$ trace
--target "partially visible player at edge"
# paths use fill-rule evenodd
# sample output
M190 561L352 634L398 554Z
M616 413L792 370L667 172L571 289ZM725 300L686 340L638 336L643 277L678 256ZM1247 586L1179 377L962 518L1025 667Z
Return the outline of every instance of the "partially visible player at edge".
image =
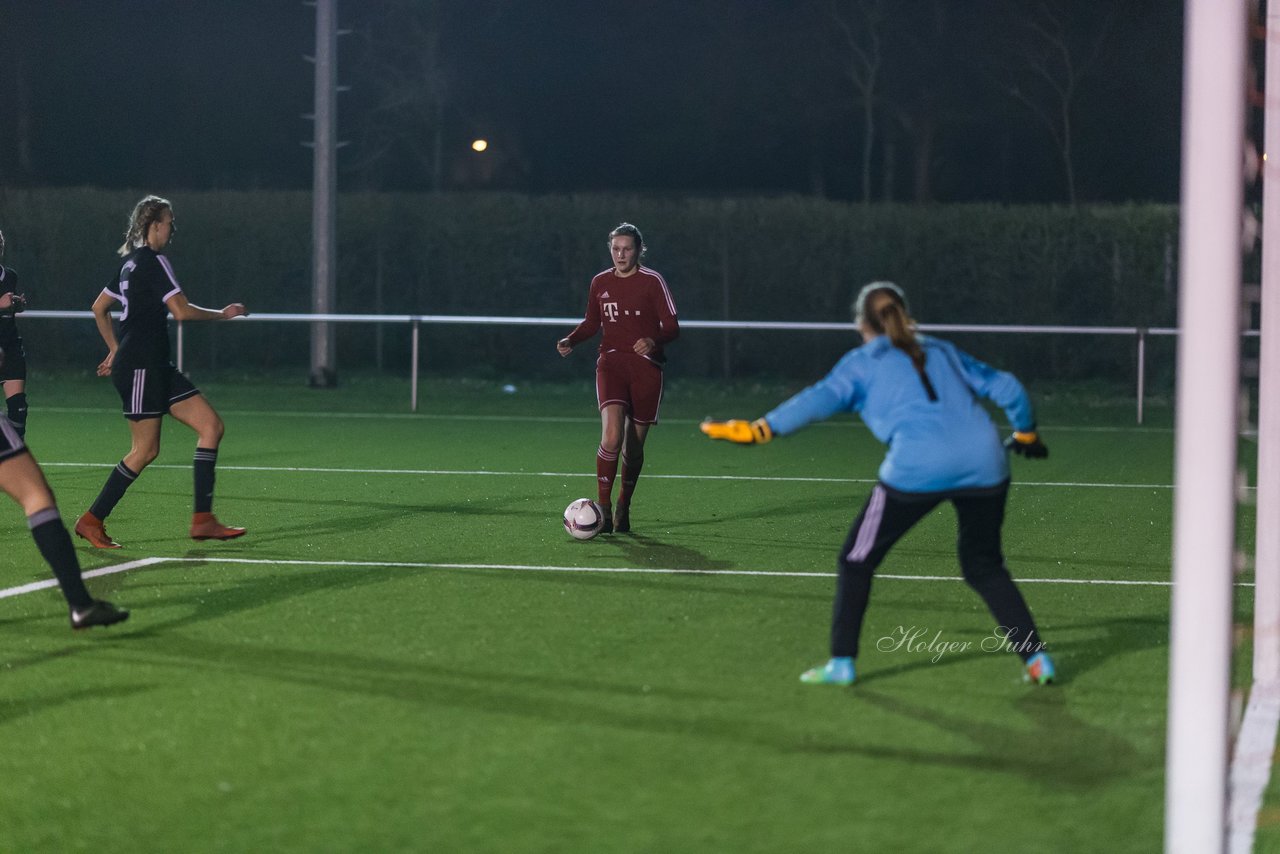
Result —
M52 570L69 607L71 626L76 629L110 625L127 619L130 613L106 601L93 599L84 584L75 550L59 511L52 491L40 467L25 445L22 437L7 417L0 415L0 488L20 506L26 516L29 529L39 551ZM12 307L13 293L0 294L0 312ZM0 349L0 368L7 351Z
M20 436L25 436L28 409L25 391L27 372L25 351L18 331L15 314L24 310L26 303L25 296L18 291L18 275L13 269L0 265L0 295L9 297L4 308L0 308L0 349L4 350L6 357L0 367L0 381L3 385L8 418ZM0 260L5 255L5 236L0 231Z
M183 321L228 319L249 314L242 303L232 303L217 311L189 303L163 251L176 231L170 201L150 194L138 202L131 215L124 242L118 252L124 259L116 275L91 305L98 329L109 351L97 369L98 376L110 376L121 398L133 441L130 451L112 471L94 504L75 524L75 533L98 548L120 548L107 534L103 523L131 485L159 453L162 418L167 413L197 432L197 445L194 456L194 512L190 529L192 539L231 539L243 535L246 529L222 525L212 513L216 458L225 425L194 384L171 363L167 314ZM109 311L116 302L121 304L119 341L117 341Z
M710 437L745 443L764 443L841 412L858 412L875 437L889 446L875 486L852 526L839 554L829 662L802 673L804 683L848 685L855 681L859 639L874 572L897 541L939 504L949 500L957 510L958 554L964 580L979 594L996 620L1006 646L1023 660L1025 679L1042 685L1053 681L1056 674L1025 601L1005 566L1000 537L1011 476L1005 449L1033 458L1047 457L1048 451L1037 435L1033 409L1024 388L1012 374L991 368L945 341L916 333L902 289L890 282L874 282L861 289L853 309L864 343L845 354L826 377L754 421L704 422L701 429ZM1016 431L1002 445L998 432L980 402L984 398L1003 408Z
M596 370L596 391L602 422L602 435L596 458L598 501L605 515L602 533L630 533L630 505L644 462L644 444L649 428L657 422L663 387L664 346L679 337L676 308L664 278L657 271L641 265L647 248L637 227L624 221L609 233L609 245L613 266L595 276L591 281L584 320L556 345L561 356L567 356L573 348L603 330ZM616 509L612 505L612 490L620 469L622 481Z

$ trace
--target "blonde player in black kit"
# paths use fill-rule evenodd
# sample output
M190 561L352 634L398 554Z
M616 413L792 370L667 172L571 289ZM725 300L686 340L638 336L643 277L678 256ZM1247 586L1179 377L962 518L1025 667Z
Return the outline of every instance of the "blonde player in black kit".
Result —
M169 312L180 321L228 319L249 314L242 303L232 303L217 311L190 304L178 283L168 259L161 253L176 230L170 201L150 194L138 202L133 210L120 255L125 256L118 273L96 299L92 307L96 323L109 351L97 370L99 376L110 376L120 395L132 438L131 450L113 470L93 506L76 521L75 533L97 548L120 548L105 531L104 521L139 474L159 453L162 417L167 413L197 432L194 460L194 512L189 535L196 540L229 540L243 535L246 529L222 525L212 513L216 457L225 427L219 416L195 386L171 363L167 321ZM117 301L121 305L119 342L112 326L110 310Z

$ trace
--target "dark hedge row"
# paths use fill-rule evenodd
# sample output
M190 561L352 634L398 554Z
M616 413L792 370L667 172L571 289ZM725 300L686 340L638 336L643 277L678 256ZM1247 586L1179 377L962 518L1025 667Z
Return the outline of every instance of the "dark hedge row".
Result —
M1177 211L1168 207L860 206L804 198L678 199L617 196L426 195L348 194L339 202L338 312L580 316L589 278L608 264L606 233L624 218L640 226L650 247L647 263L664 272L684 319L846 320L851 294L865 281L891 277L906 288L919 321L941 323L1174 326ZM174 195L178 234L169 254L193 302L213 306L240 299L257 312L305 312L310 302L310 195L284 192L209 192ZM0 225L9 240L5 263L19 270L34 308L85 309L111 274L128 212L141 193L84 189L0 191ZM690 375L812 375L853 342L841 333L690 332L673 351L673 371ZM426 333L424 365L432 369L506 375L552 375L565 370L549 347L558 330L514 330L502 327L443 327ZM1132 376L1131 344L1072 337L981 336L979 355L997 362L1018 361L1026 374L1068 378ZM214 361L219 367L306 366L306 326L245 325L190 330L192 366ZM408 331L362 327L341 328L339 367L407 370ZM89 322L43 321L32 344L44 361L83 364L101 349Z

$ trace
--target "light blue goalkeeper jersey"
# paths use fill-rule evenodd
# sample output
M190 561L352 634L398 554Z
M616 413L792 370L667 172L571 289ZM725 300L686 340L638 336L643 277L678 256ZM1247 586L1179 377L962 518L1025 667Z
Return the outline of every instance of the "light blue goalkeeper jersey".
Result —
M980 401L985 398L1003 409L1015 429L1025 431L1035 428L1033 408L1023 386L1012 374L994 369L963 352L949 342L921 335L918 340L926 356L925 370L938 399L932 400L909 356L883 335L845 354L825 378L781 404L764 416L775 434L786 435L842 411L857 412L874 435L889 448L877 474L882 484L906 492L937 492L996 486L1009 478L1008 461L998 431Z

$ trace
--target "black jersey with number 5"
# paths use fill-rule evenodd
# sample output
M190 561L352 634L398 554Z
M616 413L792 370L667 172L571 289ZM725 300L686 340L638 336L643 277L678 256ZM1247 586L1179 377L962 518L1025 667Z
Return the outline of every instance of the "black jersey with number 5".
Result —
M171 361L166 300L182 291L167 257L143 245L124 258L118 274L104 290L121 304L119 346L113 362L113 369L120 370L165 366Z

